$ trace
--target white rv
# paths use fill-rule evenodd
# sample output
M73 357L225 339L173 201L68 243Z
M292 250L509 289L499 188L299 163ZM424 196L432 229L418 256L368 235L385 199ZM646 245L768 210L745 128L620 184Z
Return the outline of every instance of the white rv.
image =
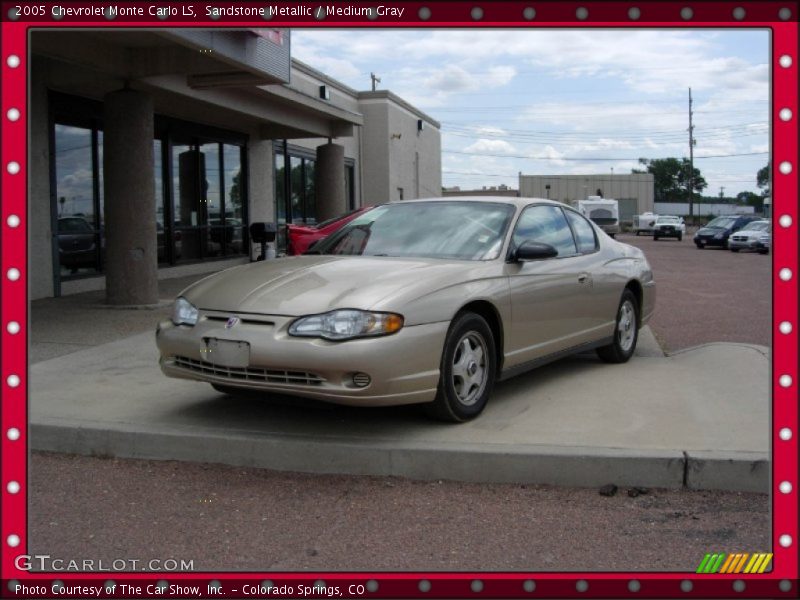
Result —
M589 196L588 198L574 201L573 206L582 214L594 222L613 238L620 231L619 224L619 214L618 201L614 199L605 199L599 196Z
M652 234L654 230L654 226L658 215L651 212L646 212L640 215L633 215L633 221L632 230L637 236L641 233Z

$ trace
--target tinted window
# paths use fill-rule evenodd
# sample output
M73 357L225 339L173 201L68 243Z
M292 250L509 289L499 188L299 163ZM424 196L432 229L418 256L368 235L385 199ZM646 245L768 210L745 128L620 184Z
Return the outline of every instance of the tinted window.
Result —
M526 240L549 244L556 248L559 256L575 255L577 251L571 230L561 209L555 206L542 205L529 207L525 209L519 219L513 238L514 247L517 247Z
M580 215L567 209L565 212L574 231L578 247L579 252L584 253L590 253L597 249L597 242L594 230L588 221Z

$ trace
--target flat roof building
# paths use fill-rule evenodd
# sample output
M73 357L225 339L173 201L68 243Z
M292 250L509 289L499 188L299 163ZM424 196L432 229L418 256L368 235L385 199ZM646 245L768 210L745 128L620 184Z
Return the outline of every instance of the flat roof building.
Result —
M28 227L31 299L105 288L109 304L145 304L157 302L157 279L215 270L250 260L249 223L314 223L362 205L441 194L441 156L440 123L389 91L358 92L291 57L291 30L271 29L36 30L31 33L30 54Z
M631 222L634 215L654 210L654 177L651 173L636 174L552 175L524 175L520 173L519 178L520 196L547 198L567 203L595 195L619 200L619 218L621 222Z

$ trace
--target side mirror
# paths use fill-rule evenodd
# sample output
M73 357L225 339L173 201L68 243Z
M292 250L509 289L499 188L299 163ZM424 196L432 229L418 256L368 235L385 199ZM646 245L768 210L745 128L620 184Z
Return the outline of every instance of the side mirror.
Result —
M525 240L513 253L513 260L518 261L525 261L546 259L558 256L558 252L556 248L549 244L537 242L530 240Z

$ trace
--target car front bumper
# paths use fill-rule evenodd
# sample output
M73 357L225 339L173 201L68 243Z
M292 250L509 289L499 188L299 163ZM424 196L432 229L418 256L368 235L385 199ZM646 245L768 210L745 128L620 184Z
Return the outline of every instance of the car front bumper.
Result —
M713 246L724 247L728 244L728 239L724 237L719 239L712 236L696 236L692 239L694 239L695 244L702 244L708 246Z
M731 249L750 249L754 250L759 247L758 240L753 239L753 240L740 241L733 238L728 239L728 247Z
M168 376L248 389L302 396L335 403L362 406L383 406L429 402L434 399L438 385L440 360L449 323L445 322L408 326L393 335L336 342L320 339L288 336L288 327L295 317L202 312L196 326L175 325L169 320L160 323L156 333L162 371ZM237 344L243 355L231 361L213 353L214 340ZM369 383L359 388L354 379L355 374L360 374L369 376ZM232 329L226 329L226 320L235 315L242 320Z

